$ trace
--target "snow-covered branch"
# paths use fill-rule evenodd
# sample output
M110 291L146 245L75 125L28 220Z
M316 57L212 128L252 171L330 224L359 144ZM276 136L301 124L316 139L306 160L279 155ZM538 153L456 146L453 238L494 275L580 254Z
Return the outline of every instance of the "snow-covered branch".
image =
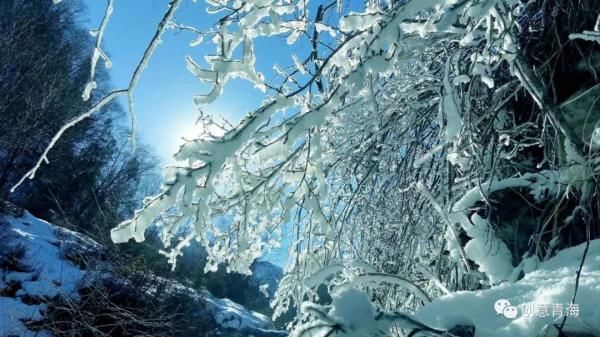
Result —
M94 80L96 69L97 62L101 58L104 64L107 69L111 67L111 61L102 49L101 44L102 44L103 36L111 15L113 11L113 0L108 0L106 9L99 28L90 32L94 36L96 37L96 40L92 56L90 68L90 76L89 80L86 84L83 92L82 97L84 101L88 101L90 97L92 92L97 86Z
M44 162L49 163L48 158L48 154L62 136L66 130L70 128L99 111L105 106L119 96L126 95L129 102L129 109L132 121L132 134L131 138L133 146L135 146L135 114L133 102L133 97L134 91L143 72L158 45L160 44L162 36L182 0L172 0L169 4L168 9L159 24L154 36L146 49L139 62L126 89L121 89L112 91L100 99L88 111L69 121L55 134L34 166L10 189L12 193L27 179L33 179L37 171ZM106 65L111 63L100 47L103 34L113 9L113 0L109 0L105 14L98 32L96 43L92 57L91 74L90 80L86 86L83 96L84 100L88 100L91 92L96 86L93 80L97 61L100 56L104 59Z

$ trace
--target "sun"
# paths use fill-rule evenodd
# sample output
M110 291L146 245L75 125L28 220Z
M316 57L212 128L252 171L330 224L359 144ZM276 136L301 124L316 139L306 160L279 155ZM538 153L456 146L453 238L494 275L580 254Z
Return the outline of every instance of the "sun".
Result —
M216 125L205 125L194 123L186 126L182 129L180 139L180 143L182 144L186 142L199 139L213 137L217 138L223 136L225 132L223 129Z

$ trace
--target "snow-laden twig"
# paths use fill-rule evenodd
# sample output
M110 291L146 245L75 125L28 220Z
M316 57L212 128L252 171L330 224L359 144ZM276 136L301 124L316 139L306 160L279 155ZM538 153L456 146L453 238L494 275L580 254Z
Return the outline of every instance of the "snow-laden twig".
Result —
M80 122L91 116L116 98L127 93L127 90L118 90L110 93L104 97L86 112L74 118L68 122L55 134L34 166L10 189L11 193L15 191L26 179L33 179L38 169L39 169L43 162L49 163L47 158L48 154L65 132L66 131Z
M456 231L455 225L450 219L447 213L444 211L439 203L431 193L420 180L416 185L416 190L420 192L432 205L439 214L446 224L446 225L451 232L458 248L466 271L470 273L471 270L465 253L461 243L459 239L458 233Z
M440 281L438 277L437 277L431 272L421 264L416 264L416 270L432 281L444 294L449 294L451 293L449 289Z
M141 76L148 64L157 47L162 42L161 38L172 20L174 15L182 0L171 0L168 6L169 6L163 17L159 23L154 35L149 44L145 50L141 59L138 63L128 86L127 93L128 102L131 119L131 136L132 146L135 150L136 126L136 119L133 100L134 92Z
M94 79L95 75L96 66L99 59L102 58L106 68L111 68L111 61L102 49L101 45L103 37L106 27L113 12L113 0L108 0L107 6L102 20L99 29L91 31L92 35L96 36L96 40L92 56L90 68L90 76L89 80L86 84L83 92L82 97L84 101L88 101L91 95L91 92L97 87L96 83Z
M547 113L551 120L562 133L575 147L578 153L582 151L583 147L583 143L575 133L566 120L564 115L560 109L550 98L547 90L543 84L536 75L534 70L519 50L514 52L505 57L510 64L513 72L538 106L543 112ZM507 44L514 45L517 39L511 31L506 17L498 13L498 11L494 11L495 17L501 28L504 34L504 38Z
M591 232L589 218L588 214L581 215L586 219L585 223L586 231L586 241L584 251L580 261L579 267L578 268L576 274L575 284L571 301L571 305L574 305L575 303L579 287L581 275L585 261L587 257L590 245L591 236ZM568 315L565 315L562 320L558 329L560 335L565 325ZM575 210L583 213L587 212L583 208L579 207ZM599 17L599 23L600 21L600 15Z
M593 41L599 43L600 43L600 14L597 18L593 31L586 30L581 33L572 33L569 35L569 39L574 40L579 39L587 41Z
M133 103L133 93L142 74L155 50L160 43L163 34L182 0L172 0L167 10L159 24L153 38L144 52L141 59L136 68L129 83L127 88L113 91L102 98L96 103L86 112L74 118L68 122L55 134L34 166L10 189L11 193L15 191L26 179L33 179L37 171L43 162L49 163L47 155L61 137L65 131L97 112L104 106L118 97L124 95L127 97L129 104L129 110L132 121L132 128L131 137L132 145L135 149L135 139L136 135L135 126L135 115ZM110 0L107 10L102 23L96 45L95 50L99 50L100 36L112 11L112 0ZM94 69L92 65L92 75Z
M410 291L421 299L423 303L427 303L431 302L430 296L419 286L406 278L396 275L392 275L384 273L366 273L355 276L351 282L357 284L363 284L380 285L386 283L400 286Z

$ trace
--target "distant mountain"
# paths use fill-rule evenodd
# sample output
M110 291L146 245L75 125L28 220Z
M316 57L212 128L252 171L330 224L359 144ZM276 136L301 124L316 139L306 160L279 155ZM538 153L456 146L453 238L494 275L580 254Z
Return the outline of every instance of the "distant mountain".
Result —
M277 286L283 275L283 272L281 268L267 261L257 261L251 268L252 274L249 279L249 281L252 286L261 287L266 290L266 294L268 294L268 297L272 297L277 289Z

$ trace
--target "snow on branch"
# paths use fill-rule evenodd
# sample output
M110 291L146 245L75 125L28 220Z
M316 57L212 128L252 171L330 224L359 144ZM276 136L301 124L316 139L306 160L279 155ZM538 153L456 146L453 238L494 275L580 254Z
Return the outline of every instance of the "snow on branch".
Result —
M535 200L541 200L549 195L556 195L560 189L559 182L559 173L552 171L548 171L541 173L532 173L517 177L490 181L473 188L454 204L450 216L451 226L458 223L470 238L464 249L467 257L477 263L480 271L484 272L493 284L508 280L514 268L511 261L511 254L506 244L497 238L491 225L488 220L475 213L469 217L468 215L474 207L477 202L490 196L491 193L507 189L521 188L527 188Z
M135 114L133 102L133 93L142 74L157 46L160 44L162 36L182 0L172 0L167 10L159 24L154 36L145 51L132 76L127 88L112 91L103 97L86 112L69 121L55 134L34 166L10 189L11 193L15 191L26 179L33 179L37 171L44 162L49 163L47 155L63 135L65 131L99 111L105 106L119 96L126 95L129 102L129 111L131 115L132 123L132 134L131 136L132 144L135 148ZM106 65L109 60L104 54L100 48L101 41L103 33L113 9L112 6L113 0L109 0L107 8L100 27L98 33L92 61L90 82L86 85L83 96L84 100L89 99L89 95L95 86L93 80L96 62L101 55L104 60Z
M100 110L106 105L118 97L126 94L128 90L118 90L110 93L104 97L94 105L86 112L74 118L61 127L61 129L55 134L34 166L10 189L11 193L15 191L26 179L34 179L36 172L44 162L49 163L47 157L49 152L56 144L65 132L66 131L80 122L85 119L88 118Z
M385 10L368 3L362 12L343 12L327 17L318 11L314 18L307 13L305 1L264 1L241 2L231 1L208 2L209 14L218 15L215 27L207 33L182 24L173 26L192 31L214 45L214 53L206 58L207 67L187 56L187 68L196 78L211 85L208 93L194 97L197 104L209 104L221 95L229 79L241 77L267 93L270 98L220 138L204 137L186 142L174 157L182 164L168 169L166 181L160 194L147 200L133 218L120 224L111 232L114 242L143 241L145 229L157 222L164 228L165 253L173 264L193 235L206 246L210 259L206 270L213 270L219 262L226 262L228 270L248 273L251 261L276 245L286 225L291 223L295 239L289 251L294 281L312 274L324 266L347 262L346 256L375 245L353 236L376 237L374 226L387 223L393 229L418 231L420 221L426 221L434 231L443 231L436 224L443 223L452 235L447 237L453 259L458 251L467 272L471 273L467 258L483 264L481 270L494 282L503 281L512 267L506 247L500 240L485 243L477 240L491 233L485 219L473 219L476 229L468 228L469 243L463 248L453 225L463 223L467 211L454 208L448 215L432 195L446 190L430 172L441 169L439 159L451 144L446 160L463 172L474 172L473 163L481 160L475 133L482 116L477 116L474 110L489 105L500 111L499 105L480 102L484 96L505 101L512 82L502 86L494 78L494 72L503 65L511 69L515 84L519 82L568 137L570 129L561 127L560 116L517 49L513 33L518 1L459 2L407 1ZM300 47L290 54L288 68L273 64L279 82L268 82L256 68L255 40L283 36L290 45ZM406 192L394 179L431 185L431 191ZM368 199L380 194L386 197L386 216L376 214ZM501 269L486 269L486 251L497 250ZM427 249L408 247L406 252L399 250L402 259L413 259ZM281 295L279 303L299 302L301 295ZM399 201L385 195L391 185L401 196ZM423 214L424 202L433 205L437 212ZM327 2L317 8L327 9L336 7ZM370 222L356 220L357 211ZM442 176L453 187L452 175ZM426 298L430 289L416 292ZM440 281L435 291L447 289ZM349 128L355 120L358 131ZM304 45L308 55L300 55ZM181 243L171 247L182 236ZM406 159L410 165L399 164Z
M365 293L355 288L344 286L334 292L332 306L322 306L307 302L303 303L301 310L302 314L308 317L308 322L300 325L290 336L295 337L320 336L389 336L389 330L394 326L414 332L410 335L417 333L433 336L453 337L454 335L444 330L431 327L421 322L409 313L380 311L370 302Z
M224 263L227 270L249 274L252 262L284 241L288 246L288 266L272 303L278 316L292 307L304 309L304 317L291 323L292 336L333 335L386 335L393 325L435 336L450 336L449 332L424 325L398 310L416 310L437 294L458 290L470 290L510 280L514 271L511 252L495 230L494 223L473 210L496 192L524 188L537 203L592 174L582 161L581 146L536 69L519 44L520 16L529 5L517 0L470 1L412 0L361 3L358 7L346 8L342 1L266 0L206 0L207 11L214 23L208 32L173 22L172 16L180 1L172 1L128 86L117 95L127 95L135 134L134 89L166 27L194 32L192 44L211 43L213 50L202 63L188 56L185 63L190 73L210 87L193 99L199 105L211 104L222 94L230 79L241 78L268 96L237 125L223 128L223 135L203 135L185 142L174 156L179 165L167 168L160 194L146 199L132 218L119 224L110 232L114 242L143 241L146 228L157 226L164 248L160 251L174 265L192 239L200 241L208 253L206 272ZM556 131L562 138L558 143L571 167L567 170L547 169L541 163L527 172L501 161L528 146L548 144ZM273 62L274 79L267 79L257 66L258 42L271 39L288 43L289 57ZM519 124L510 104L524 100L544 117ZM316 305L323 287L332 295L332 305ZM219 126L210 117L202 120L208 126ZM32 178L45 156L26 177Z
M599 15L596 21L593 31L586 30L581 33L573 33L569 35L569 39L574 40L579 39L587 41L594 41L598 43L600 43L600 15Z
M113 0L108 0L107 6L99 28L90 32L91 35L96 37L96 41L95 46L93 50L91 63L90 68L90 79L86 84L83 92L82 97L84 101L88 101L90 97L91 93L97 86L94 80L96 66L99 59L102 58L104 64L107 69L111 67L111 61L102 49L101 45L105 29L112 14L113 10Z

